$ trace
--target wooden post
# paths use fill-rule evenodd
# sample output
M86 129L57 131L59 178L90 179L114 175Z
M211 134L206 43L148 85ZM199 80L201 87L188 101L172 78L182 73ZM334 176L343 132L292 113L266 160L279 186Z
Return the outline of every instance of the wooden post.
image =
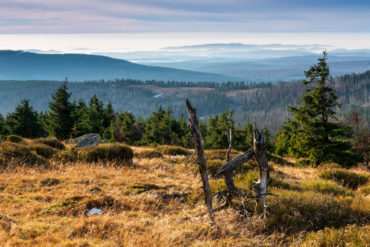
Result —
M207 162L205 154L201 135L200 126L196 113L196 109L192 107L188 99L186 99L186 105L189 119L190 123L190 128L192 133L194 145L197 153L198 159L199 170L201 178L203 184L204 196L205 203L207 207L210 217L212 224L215 224L213 209L212 202L212 198L211 191L208 178L207 167Z

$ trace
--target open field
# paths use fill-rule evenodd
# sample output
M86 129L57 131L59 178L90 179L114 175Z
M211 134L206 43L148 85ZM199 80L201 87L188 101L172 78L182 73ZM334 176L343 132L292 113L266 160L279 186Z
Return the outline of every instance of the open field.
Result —
M266 220L254 211L254 202L246 203L250 216L241 214L238 210L238 201L234 202L235 209L230 208L216 213L216 226L211 226L207 215L197 216L206 211L203 202L201 183L195 164L184 164L188 157L184 155L164 155L158 158L143 158L152 148L132 147L135 155L131 165L116 166L111 162L100 162L93 164L80 161L69 163L50 161L50 168L17 167L3 170L0 174L0 246L367 246L370 241L370 193L369 172L363 167L352 168L352 173L361 175L365 180L353 181L351 188L337 180L320 178L323 171L342 171L333 164L323 168L285 166L270 162L273 169L269 191L280 196L267 198L269 206ZM257 168L252 162L243 166L236 178L236 185L250 195L253 182L258 179ZM221 151L206 151L212 165L218 164L223 155ZM215 180L210 179L212 192L224 189L225 185L222 179ZM90 208L100 208L104 215L86 216ZM215 207L219 204L215 198Z

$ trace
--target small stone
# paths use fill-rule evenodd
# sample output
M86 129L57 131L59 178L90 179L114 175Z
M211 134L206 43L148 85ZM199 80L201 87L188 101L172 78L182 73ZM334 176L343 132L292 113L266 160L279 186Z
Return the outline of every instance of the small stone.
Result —
M96 208L92 208L92 210L91 208L87 214L87 216L91 216L92 215L97 214L101 215L102 213L102 211L100 209Z

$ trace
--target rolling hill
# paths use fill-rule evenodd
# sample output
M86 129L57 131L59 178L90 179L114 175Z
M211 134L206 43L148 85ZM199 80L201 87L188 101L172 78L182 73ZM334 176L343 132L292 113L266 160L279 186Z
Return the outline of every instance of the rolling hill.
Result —
M219 82L241 80L236 78L212 73L197 72L188 70L177 69L154 66L149 66L132 63L125 60L111 58L106 56L77 54L41 54L19 51L0 51L0 80L62 80L66 77L73 81L98 80L128 79L145 80L180 81L214 81Z

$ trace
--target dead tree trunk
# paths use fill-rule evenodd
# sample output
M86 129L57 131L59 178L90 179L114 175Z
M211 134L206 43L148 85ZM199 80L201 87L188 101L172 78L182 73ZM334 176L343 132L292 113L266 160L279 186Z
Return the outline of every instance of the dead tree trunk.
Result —
M268 165L268 161L266 155L266 151L264 135L263 130L261 134L255 126L254 129L254 138L253 145L254 155L256 160L258 164L259 172L259 180L254 184L253 188L255 193L257 205L257 209L261 208L265 209L267 206L266 202L265 197L267 193L267 188L270 170Z
M227 136L228 141L229 145L226 155L226 162L230 161L230 155L232 148L232 131L230 128L229 133L226 134Z
M243 154L235 158L230 161L227 161L225 165L223 165L214 177L216 178L223 174L225 181L225 183L228 189L228 194L239 199L240 197L245 199L250 198L256 199L257 206L263 206L263 209L267 207L265 196L268 195L267 190L267 185L269 177L269 168L267 159L266 155L265 142L263 132L261 134L258 130L255 125L254 132L254 140L253 147ZM248 196L246 195L238 189L236 187L234 183L234 172L238 167L252 158L253 157L256 159L260 173L259 179L253 187L255 196ZM214 210L215 211L225 208L231 204L231 199L227 198L225 204Z
M186 104L190 125L191 130L193 138L194 145L197 153L198 159L199 170L201 178L203 184L205 204L206 204L210 217L212 224L215 224L213 209L212 202L212 198L211 191L208 178L207 167L207 162L205 154L202 140L201 136L200 125L197 117L196 110L191 105L187 98Z
M220 169L214 177L216 178L223 174L224 177L226 186L227 186L229 192L234 196L243 196L243 193L238 189L236 187L234 183L234 172L239 166L243 164L249 160L253 157L253 150L252 148L248 150L248 151L241 155L235 158L230 161L226 162L226 164L220 168Z

